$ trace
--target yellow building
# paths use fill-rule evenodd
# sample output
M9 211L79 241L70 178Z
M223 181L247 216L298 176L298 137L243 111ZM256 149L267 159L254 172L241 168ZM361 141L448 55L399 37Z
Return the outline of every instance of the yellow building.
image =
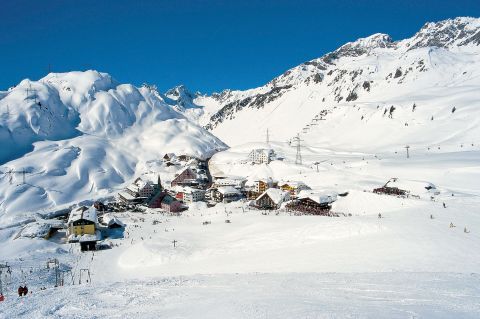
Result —
M95 249L95 243L102 238L99 230L97 230L98 219L97 218L97 211L93 206L89 208L82 206L73 210L70 214L67 224L68 227L67 232L67 238L69 242L80 242L83 250L91 250Z
M299 194L300 191L310 189L309 187L302 182L296 181L286 181L288 182L283 182L279 183L280 187L281 190L289 192L291 196L295 196Z

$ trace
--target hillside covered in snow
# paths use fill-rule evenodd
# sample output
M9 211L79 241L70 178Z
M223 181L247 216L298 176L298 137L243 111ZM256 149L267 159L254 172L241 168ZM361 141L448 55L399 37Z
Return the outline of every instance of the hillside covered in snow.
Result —
M0 95L0 172L0 218L14 217L18 212L37 211L41 209L54 209L60 205L100 196L106 196L136 175L138 166L141 172L147 163L160 160L166 152L171 152L205 158L226 147L224 143L197 125L192 123L167 102L156 90L148 86L138 88L128 84L119 84L109 74L92 71L50 74L38 81L25 80ZM25 169L26 183L22 180L22 173Z
M210 96L196 95L193 100L196 105L204 106L203 110L195 110L195 120L231 146L265 139L266 131L269 128L270 139L284 142L299 134L308 144L320 146L334 146L338 148L368 150L411 144L416 145L454 144L478 142L480 110L478 95L480 87L480 19L463 17L428 24L410 38L394 42L388 34L376 34L345 44L333 52L290 69L261 87L244 91L227 90ZM187 117L194 112L186 111Z

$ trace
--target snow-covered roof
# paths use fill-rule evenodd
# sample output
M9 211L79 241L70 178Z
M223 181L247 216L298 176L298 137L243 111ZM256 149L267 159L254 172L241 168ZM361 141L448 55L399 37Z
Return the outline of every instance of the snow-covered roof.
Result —
M251 153L264 154L265 156L269 156L273 154L274 153L273 149L253 149Z
M130 194L126 192L120 192L118 193L119 195L120 196L126 200L133 200L137 197L135 197Z
M82 206L72 210L69 216L68 222L69 224L75 221L80 220L87 220L92 222L97 223L97 211L94 206L88 207Z
M103 223L109 226L116 224L121 225L119 226L125 227L125 224L119 219L112 214L108 213L107 213L103 215Z
M281 186L287 185L291 187L296 188L300 187L307 186L304 182L298 181L282 181L278 184Z
M261 198L266 195L269 196L272 201L276 204L280 204L284 201L289 199L290 195L289 192L284 191L280 189L273 188L269 188L256 199L258 200Z
M189 187L185 189L184 193L187 194L197 193L201 192L205 192L204 190L192 188L190 187Z
M246 178L242 176L230 175L217 175L216 178L218 180L245 180Z
M233 185L240 185L242 184L247 180L243 179L234 179L227 178L223 179L217 179L215 182L216 185L226 185L224 186Z
M192 169L190 167L186 166L187 167L184 167L178 170L175 174L175 176L181 175L184 172L188 170L189 171L192 173L193 173Z
M37 238L45 238L49 233L53 229L57 229L65 227L61 220L41 220L36 222L27 224L21 231L19 235L22 237Z
M154 183L150 181L146 181L140 178L138 178L126 188L133 192L137 192L142 189L147 185L152 186L153 184Z
M241 192L237 189L231 186L221 186L223 187L218 187L217 190L219 192L223 195L230 194L241 194Z
M299 199L308 198L319 204L328 204L334 202L337 198L337 194L332 192L319 192L306 190L302 190L299 194L298 197Z

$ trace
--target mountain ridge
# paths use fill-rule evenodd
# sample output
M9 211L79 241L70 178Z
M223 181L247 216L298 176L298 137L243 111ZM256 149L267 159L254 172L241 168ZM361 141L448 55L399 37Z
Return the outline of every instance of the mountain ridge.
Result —
M302 123L295 124L288 134L280 134L272 127L271 133L281 139L288 139L299 133L319 113L326 110L321 109L322 103L347 104L376 101L379 107L386 108L397 99L397 93L408 87L410 91L405 95L414 95L415 83L426 89L435 81L437 86L445 85L450 88L453 84L444 75L449 66L456 66L448 70L456 78L465 77L467 85L477 85L472 74L477 72L477 68L469 69L478 63L480 28L480 18L460 17L432 23L427 23L410 38L395 41L387 34L378 33L344 44L337 49L320 57L303 63L286 71L260 87L242 91L236 90L227 90L207 96L199 96L194 101L196 105L204 106L205 112L195 119L199 123L231 145L236 144L243 140L228 136L234 127L255 132L247 136L251 142L255 136L263 136L269 122L275 121L267 119L267 114L274 117L281 109L292 116L275 116L286 121L282 123L284 131L287 123L292 126L291 118L300 116L305 112L309 113ZM247 126L246 119L239 121L234 120L249 109L250 118L254 117L254 111L268 108L265 113L257 112L255 117L262 116L263 120L252 127L252 121ZM316 95L323 95L318 98L317 113L307 110L299 114L294 108L310 103L307 99L317 99ZM297 97L295 102L290 103L290 111L279 105L289 100L288 96L304 90L307 97ZM380 96L379 91L391 92L387 95ZM409 104L413 105L416 101L412 100Z

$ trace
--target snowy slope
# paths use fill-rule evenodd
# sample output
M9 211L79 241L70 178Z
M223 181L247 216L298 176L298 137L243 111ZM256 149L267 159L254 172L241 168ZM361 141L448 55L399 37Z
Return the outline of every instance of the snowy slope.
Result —
M209 157L218 150L225 148L225 144L199 126L191 122L165 102L157 92L146 87L138 88L128 84L118 84L107 74L94 71L51 74L38 81L24 80L0 100L0 121L1 159L3 163L0 167L1 172L27 170L27 183L23 185L21 174L15 174L10 182L10 174L0 174L0 220L11 220L19 217L17 213L56 208L65 204L110 194L143 170L147 162L158 160L167 152L192 155L202 158ZM30 86L37 91L25 98L26 89L30 90Z
M478 97L480 86L480 19L470 18L457 18L433 23L428 23L411 38L395 42L386 34L377 34L346 44L335 51L315 60L309 61L287 71L262 87L245 91L227 91L209 96L200 96L195 99L196 105L205 105L205 113L198 121L229 145L236 145L251 141L265 140L266 131L268 127L271 139L284 142L300 133L307 143L349 149L353 144L356 149L368 150L408 144L469 143L478 141L480 134L478 123L480 108ZM395 109L389 118L391 106Z

